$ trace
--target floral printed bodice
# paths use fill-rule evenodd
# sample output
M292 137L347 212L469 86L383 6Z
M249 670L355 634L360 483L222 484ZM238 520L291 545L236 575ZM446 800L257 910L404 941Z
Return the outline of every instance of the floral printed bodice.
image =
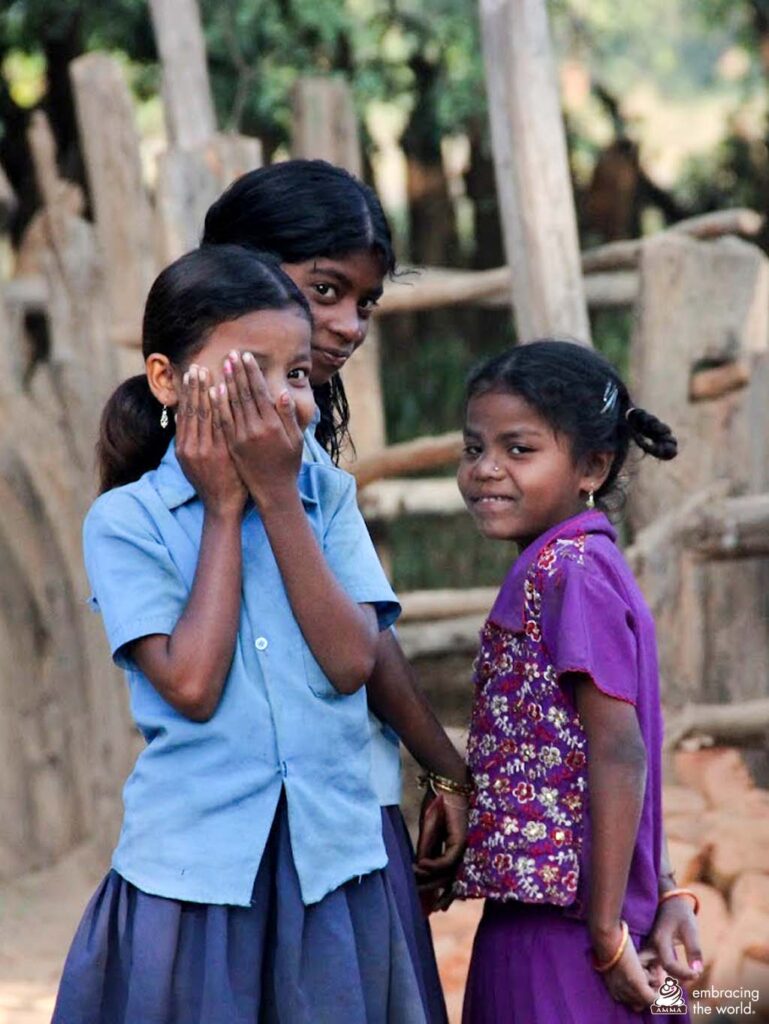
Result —
M542 634L542 588L555 585L562 561L583 559L585 536L556 540L543 548L524 578L523 613L520 632L501 627L489 618L482 631L480 649L474 668L475 695L466 757L476 786L470 806L467 848L455 887L456 895L568 906L574 902L577 891L587 785L586 737L575 708L559 682Z

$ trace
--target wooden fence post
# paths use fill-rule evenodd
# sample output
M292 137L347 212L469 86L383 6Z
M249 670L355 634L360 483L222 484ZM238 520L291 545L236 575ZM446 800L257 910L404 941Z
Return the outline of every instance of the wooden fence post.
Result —
M134 742L123 691L107 658L99 624L86 605L88 590L81 558L81 520L95 492L93 447L101 406L116 377L116 353L107 336L109 317L104 289L104 262L92 226L72 211L72 186L57 177L54 140L44 114L37 112L30 130L30 143L44 206L39 213L42 243L37 253L46 299L41 329L46 341L28 361L5 366L0 394L0 571L0 741L4 754L0 794L0 877L9 877L51 864L82 840L93 839L104 857L112 845L119 816L120 790ZM0 318L0 328L24 332L23 316ZM2 336L2 352L13 352L20 342Z
M217 131L216 120L207 69L205 43L197 0L150 0L150 9L157 46L162 65L164 106L169 145L184 149L193 149L209 140Z
M567 336L590 345L590 330L582 280L575 211L558 90L558 81L549 32L545 0L480 0L480 16L495 168L507 261L510 266L513 308L518 337L522 341L545 335Z
M99 53L91 53L76 59L70 66L75 95L80 136L83 146L98 238L102 252L109 303L112 341L120 345L137 347L141 336L141 317L146 296L155 272L154 235L151 206L143 182L138 136L131 99L122 69L115 59ZM124 374L140 372L141 366L136 351L122 352Z
M640 293L631 348L632 400L669 424L679 439L680 456L667 465L647 456L637 467L629 511L636 531L649 527L696 495L719 483L726 494L759 494L769 491L769 287L769 261L756 246L732 237L706 243L670 233L643 243L640 262ZM712 561L673 542L650 559L639 575L660 622L660 659L668 696L673 702L739 700L763 696L769 674L769 639L764 608L769 587L769 564L764 558L746 557L736 561ZM691 401L693 383L705 367L741 366L749 381L739 389L713 392L713 397Z

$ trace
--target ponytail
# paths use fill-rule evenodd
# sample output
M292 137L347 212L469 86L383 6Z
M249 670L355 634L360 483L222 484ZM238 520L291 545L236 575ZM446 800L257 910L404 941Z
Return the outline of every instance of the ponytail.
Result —
M261 310L293 309L311 323L311 316L306 298L294 283L282 270L276 258L234 245L203 246L181 257L162 271L151 287L144 311L142 335L142 352L145 359L156 353L166 356L172 368L178 372L203 349L211 333L221 324ZM138 480L145 473L158 467L175 432L174 416L170 414L167 428L161 426L162 407L151 391L145 374L128 379L119 386L108 401L102 414L97 452L101 492Z
M150 390L146 375L141 373L122 382L108 400L102 413L97 448L100 493L137 480L146 472L156 468L162 459L175 432L174 417L170 414L168 426L164 429L160 423L162 407Z
M675 458L678 452L678 443L669 426L647 411L636 407L630 407L625 414L629 429L631 438L644 452L658 459L666 461Z

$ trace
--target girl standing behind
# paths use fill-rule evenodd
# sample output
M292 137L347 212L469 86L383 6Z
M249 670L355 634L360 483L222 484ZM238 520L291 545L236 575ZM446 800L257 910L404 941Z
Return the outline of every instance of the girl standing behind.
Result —
M223 246L190 253L163 271L148 295L142 335L147 374L121 384L104 409L100 447L103 492L90 510L83 529L86 566L114 659L126 671L134 717L147 743L124 789L125 817L111 870L88 906L65 965L53 1024L305 1024L428 1021L392 892L381 870L386 862L378 803L370 785L370 740L364 684L373 667L378 629L387 628L399 611L357 510L352 478L333 467L302 464L303 431L315 412L309 380L311 320L305 299L276 263L236 246Z
M203 241L207 245L237 243L273 253L309 302L314 322L310 379L318 411L306 435L305 459L327 465L337 462L342 448L349 442L347 400L340 372L352 354L364 343L374 308L382 293L384 277L395 271L395 256L388 222L375 192L343 169L321 160L297 159L248 172L229 187L207 212ZM413 672L392 630L380 632L375 669L367 683L372 729L372 784L382 804L383 833L388 856L387 873L397 898L404 931L421 965L421 981L434 1024L440 1024L446 1017L428 926L422 915L413 878L413 852L400 808L401 782L399 737L422 767L435 774L434 786L465 787L466 768L415 682ZM463 849L467 801L460 793L443 794L430 811L443 815L444 853L429 861L432 876L453 868Z
M661 714L653 618L616 544L616 534L601 508L614 489L631 442L658 459L674 458L678 446L668 427L631 403L626 387L609 364L591 350L567 342L541 341L516 348L482 365L469 378L459 487L470 512L485 537L517 543L521 551L503 584L483 631L475 672L475 695L467 757L476 788L471 801L467 848L454 890L461 898L486 897L484 914L475 940L464 1007L464 1024L628 1024L647 1012L657 996L638 954L654 926L659 905L678 903L690 951L697 947L689 893L675 888L663 866L661 802ZM695 963L681 975L693 976L702 964Z

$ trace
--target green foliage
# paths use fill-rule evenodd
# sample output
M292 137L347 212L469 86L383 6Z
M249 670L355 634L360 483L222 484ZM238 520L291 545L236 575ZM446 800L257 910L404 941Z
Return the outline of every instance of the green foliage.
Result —
M702 0L694 4L686 0L568 0L552 0L550 8L558 52L582 59L603 84L619 96L643 80L652 81L661 94L671 97L693 96L705 88L711 89L721 87L716 72L718 58L737 36L748 33L750 0Z

